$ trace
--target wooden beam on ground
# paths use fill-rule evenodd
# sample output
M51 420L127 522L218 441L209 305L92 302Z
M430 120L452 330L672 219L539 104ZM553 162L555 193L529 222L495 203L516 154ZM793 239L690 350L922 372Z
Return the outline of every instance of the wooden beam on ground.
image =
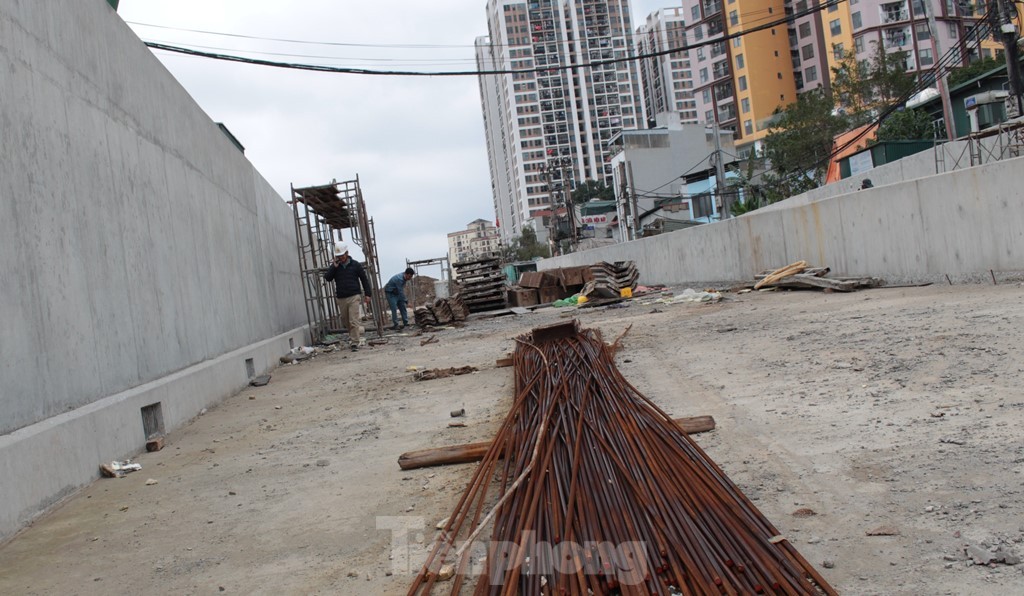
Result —
M401 469L406 470L443 465L475 462L482 460L491 445L490 441L480 442L407 452L399 457L398 462ZM695 434L712 430L717 426L712 416L681 417L674 420L686 434Z

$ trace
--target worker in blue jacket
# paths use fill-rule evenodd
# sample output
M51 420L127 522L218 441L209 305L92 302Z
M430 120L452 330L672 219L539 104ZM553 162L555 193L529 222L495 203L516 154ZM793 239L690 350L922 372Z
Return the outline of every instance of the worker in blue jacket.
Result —
M392 329L397 331L404 328L408 325L407 312L407 301L404 290L405 283L413 278L415 271L411 268L406 268L405 272L394 275L385 285L384 291L390 306L393 325ZM402 325L399 327L398 317L399 311L401 314Z

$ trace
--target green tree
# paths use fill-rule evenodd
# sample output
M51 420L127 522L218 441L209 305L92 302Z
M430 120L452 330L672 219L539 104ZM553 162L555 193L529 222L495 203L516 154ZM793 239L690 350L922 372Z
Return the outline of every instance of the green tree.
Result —
M849 118L852 126L860 125L868 122L884 110L897 103L902 103L916 86L915 78L907 73L906 61L908 53L903 51L887 53L879 43L877 50L870 60L858 62L852 50L844 53L843 57L832 70L833 74L832 90L837 108L844 112Z
M928 113L922 110L905 109L893 113L884 120L879 129L876 136L878 141L895 140L909 140L932 139L934 135L934 126L932 118Z
M773 172L765 175L763 185L767 187L769 200L779 200L778 193L798 192L819 186L823 183L828 165L827 157L832 153L834 137L849 128L848 118L835 112L832 97L819 90L814 90L800 95L797 100L778 114L765 139L765 155L771 163Z
M997 68L1005 68L1005 61L1003 60L991 57L986 57L967 66L951 69L949 73L947 81L950 88L986 73Z
M531 260L537 257L541 257L546 258L551 256L550 251L548 246L539 242L535 231L531 228L525 228L520 236L516 237L507 245L502 248L501 253L501 257L504 262L521 261Z
M614 189L610 187L606 186L604 182L589 179L578 185L571 195L573 205L581 205L592 199L607 200L614 200L615 196Z

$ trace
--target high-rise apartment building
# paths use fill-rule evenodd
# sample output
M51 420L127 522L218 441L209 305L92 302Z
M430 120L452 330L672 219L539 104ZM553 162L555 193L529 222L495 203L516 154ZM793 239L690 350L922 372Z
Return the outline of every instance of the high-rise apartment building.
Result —
M690 61L690 52L684 48L676 52L665 53L675 48L683 48L687 45L685 15L682 7L660 9L650 14L643 25L636 32L635 45L638 55L643 57L640 62L641 87L648 125L653 126L659 113L679 113L678 120L683 123L698 123L696 104L693 95L693 79Z
M772 116L778 107L787 105L796 99L796 84L786 23L727 40L726 35L751 30L756 27L786 18L786 0L683 0L683 9L689 16L687 23L687 38L691 44L705 42L703 46L691 50L691 67L694 73L694 92L698 121L710 124L716 122L721 128L733 130L738 149L746 149L765 136Z
M896 1L870 0L851 1L844 7L849 14L849 26L854 50L858 60L869 60L879 45L887 52L905 51L908 71L930 71L941 57L936 53L940 48L943 54L952 50L957 52L952 66L969 64L983 56L993 56L993 48L1001 47L986 34L980 44L973 30L981 24L985 12L984 3L955 0L900 0ZM930 29L927 16L928 10L935 16L936 32Z
M790 47L790 55L794 72L794 82L797 93L823 88L827 90L830 86L831 68L843 58L842 49L851 46L850 28L843 25L848 17L848 3L830 5L825 10L804 14L811 4L808 0L788 1L785 8L786 15L794 18L787 28ZM836 51L831 50L837 44Z
M612 183L611 148L608 142L619 130L644 127L645 117L640 94L638 64L632 57L632 31L629 0L488 0L487 9L489 36L477 39L477 63L480 71L501 73L480 75L479 79L490 164L496 217L503 241L519 236L526 225L534 228L543 239L547 231L538 220L552 209L573 183L589 179Z
M499 233L490 220L478 219L469 223L465 230L454 232L448 234L448 254L450 263L459 263L497 256L500 251Z
M733 131L740 154L757 147L767 134L777 110L795 101L799 93L830 86L832 71L850 50L862 64L871 60L880 46L887 52L905 51L908 71L914 73L931 71L942 53L955 49L954 65L964 65L997 51L998 44L987 37L979 44L971 33L981 24L982 12L975 3L953 0L849 0L834 5L822 0L682 0L682 16L685 23L687 44L705 44L689 51L696 116L698 122L713 123ZM936 31L930 31L926 9L935 15ZM789 21L752 33L754 28L784 19Z

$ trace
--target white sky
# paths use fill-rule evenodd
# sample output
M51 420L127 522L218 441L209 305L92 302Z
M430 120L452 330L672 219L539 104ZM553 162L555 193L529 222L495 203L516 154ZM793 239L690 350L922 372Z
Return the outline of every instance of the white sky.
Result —
M404 269L406 261L446 256L447 233L463 229L474 218L494 219L478 85L475 77L408 77L321 73L240 64L156 51L156 55L213 120L224 123L246 148L246 156L284 199L290 197L290 185L301 187L359 178L369 214L374 219L382 280ZM473 40L487 33L485 0L409 0L368 2L352 0L120 0L119 13L143 40L173 45L208 46L210 51L236 55L240 50L301 55L244 54L251 57L284 62L324 64L355 68L419 71L475 70ZM186 32L179 28L269 38L352 44L455 46L446 48L368 47L287 43ZM635 29L653 9L680 3L637 0L632 3Z

